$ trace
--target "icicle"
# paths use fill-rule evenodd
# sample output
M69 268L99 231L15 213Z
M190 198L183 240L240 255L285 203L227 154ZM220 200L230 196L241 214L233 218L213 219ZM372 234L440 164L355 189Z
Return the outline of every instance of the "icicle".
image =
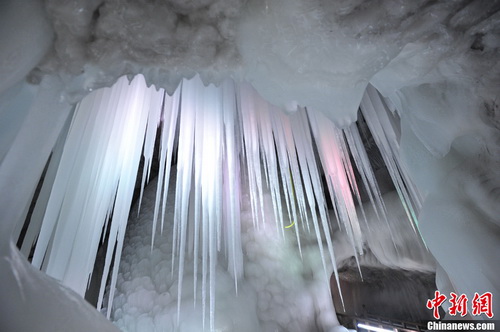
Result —
M177 252L179 256L178 281L177 321L179 324L180 314L180 307L182 295L182 284L184 268L185 233L188 220L189 195L190 195L193 164L194 136L196 125L196 115L197 101L200 92L195 80L189 81L184 81L183 85L181 105L182 112L180 117L177 170L176 185L176 191L174 217L174 223L172 251L172 271L173 273Z
M234 279L236 292L238 289L238 278L242 277L243 273L243 254L241 246L240 219L240 195L239 162L238 158L239 154L239 150L236 127L237 123L235 118L237 114L236 109L236 95L233 82L228 80L222 84L222 103L223 111L225 154L225 170L224 174L225 190L224 202L227 211L226 216L227 233L229 270Z
M374 87L369 85L364 95L360 106L363 114L367 121L368 126L380 151L401 200L404 208L415 232L418 233L418 222L416 217L418 209L421 207L421 199L417 189L409 177L405 167L399 161L399 145L397 137L398 136L391 121L388 117L387 109L380 96Z
M261 219L261 224L265 224L264 206L263 201L262 181L259 142L259 131L255 111L256 107L255 103L259 98L256 93L248 84L242 83L240 86L240 103L239 107L240 113L241 125L243 129L243 137L249 182L249 188L251 199L253 223L258 227ZM260 219L259 217L257 202L260 204Z
M42 225L35 250L34 265L41 267L50 275L58 279L82 295L84 295L94 264L96 254L103 228L107 227L107 220L113 208L113 215L110 225L110 236L105 263L105 269L98 302L100 308L108 274L113 256L115 261L111 283L110 310L116 281L124 233L134 189L136 176L144 141L149 112L151 107L151 100L155 100L157 92L146 89L144 78L139 76L129 85L124 78L120 79L113 88L99 90L84 98L75 111L62 152L49 197L44 208L44 200L39 201L40 211L45 210ZM118 250L114 255L115 244Z
M126 78L121 78L113 88L100 90L88 96L77 107L63 148L53 156L57 172L51 162L46 186L37 212L45 211L38 238L33 263L81 293L86 289L102 231L110 230L98 306L102 305L104 290L113 261L108 309L110 315L127 221L141 155L144 159L139 206L142 199L142 191L149 178L157 131L160 125L160 165L152 226L151 251L154 246L159 216L163 233L175 138L178 132L175 201L174 210L171 273L178 276L177 322L181 317L181 304L186 255L194 257L194 302L196 306L201 263L201 294L203 325L215 330L216 264L222 251L227 255L229 273L233 276L237 292L239 279L243 274L240 222L240 180L248 181L252 219L256 228L265 226L263 181L269 186L276 224L282 236L286 234L283 213L283 194L288 218L297 224L294 230L301 257L300 231L314 231L327 280L332 266L338 287L339 283L321 171L325 174L327 187L339 225L347 232L359 265L358 255L363 253L363 239L354 200L362 207L360 195L349 151L359 172L377 216L387 221L385 207L356 125L342 131L324 116L301 109L289 115L263 101L247 83L236 88L231 81L223 82L220 87L204 86L199 77L184 81L172 96L145 87L144 77L137 77L129 85ZM397 189L411 217L420 204L418 194L406 177L404 167L397 160L397 134L391 130L383 102L375 91L368 88L362 106ZM23 250L27 251L35 236L30 232ZM239 172L243 160L247 166ZM51 183L50 197L46 192Z
M287 138L286 136L288 132L291 134L290 124L286 115L282 112L278 110L272 112L273 120L273 132L276 144L283 189L285 193L285 198L288 215L289 220L296 223L297 227L294 227L298 247L300 256L302 257L302 251L299 233L299 228L301 223L298 219L296 204L297 201L294 183L290 164L296 164L296 159L290 162L289 161L289 155L295 156L295 147L291 141L287 143ZM299 190L302 191L301 182L299 178ZM293 149L293 154L288 150Z
M53 186L62 155L70 125L70 117L69 117L65 124L53 150L45 176L44 181L37 200L35 207L31 216L30 222L20 250L28 258L33 246L37 240L38 235L40 232L46 208Z
M393 243L396 249L394 241L394 237L392 234L392 229L388 224L386 208L381 194L372 168L356 124L354 123L349 127L344 129L345 136L363 183L374 211L378 219L386 223L390 232ZM369 230L369 225L367 222L367 226Z
M111 281L107 311L108 319L111 313L119 267L126 227L136 181L136 177L139 164L141 150L143 146L144 134L146 127L150 103L148 96L144 94L145 86L145 82L143 76L138 76L132 82L130 86L130 103L127 109L127 116L124 122L123 131L124 136L120 142L119 153L122 159L120 172L115 204L113 212L112 225L117 224L116 239L116 251L114 259L113 270ZM110 239L108 250L108 255L110 247L114 247L114 242ZM125 112L122 108L121 112Z
M163 89L159 89L161 90L156 93L152 94L150 104L150 110L148 113L147 127L146 128L144 145L143 154L144 160L143 169L137 215L139 215L140 211L145 184L149 183L149 177L151 169L151 161L153 156L155 144L156 136L157 129L160 123L161 105L164 101L164 97L165 93ZM146 91L151 91L154 89L151 88Z
M194 264L193 276L194 284L193 283L194 291L194 301L196 306L198 275L198 267L199 263L198 260L200 241L200 233L201 231L203 237L203 227L200 231L200 225L203 216L201 192L202 166L202 158L198 156L202 156L203 150L203 126L198 126L195 132L195 156L197 156L195 159L194 176L194 208L193 206L194 214L194 249L193 247L194 255L193 265ZM201 121L203 114L202 111L196 120ZM206 262L202 252L203 265ZM205 298L202 299L204 305ZM204 248L202 242L202 250ZM202 280L203 284L206 281Z
M293 133L292 132L292 126L290 120L290 118L286 116L282 116L281 118L283 126L284 135L290 168L290 173L292 189L293 197L297 202L299 208L300 216L301 221L305 220L305 225L309 233L310 230L308 215L306 209L306 204L304 192L297 156Z
M173 150L174 134L175 136L180 100L180 92L181 88L179 87L172 96L170 96L164 92L163 103L161 118L160 156L160 167L158 176L155 205L153 217L152 230L151 250L153 250L155 236L159 214L160 202L162 202L161 225L161 234L163 231L165 209L168 196L168 190L170 178L171 162Z
M86 98L77 106L73 120L70 129L71 133L67 140L63 153L62 160L57 173L53 186L54 190L51 194L48 200L45 214L40 232L38 238L37 243L32 261L33 265L39 269L42 265L42 261L47 251L50 239L57 225L58 216L64 197L65 192L68 185L71 174L72 166L70 163L74 163L81 144L81 139L71 137L74 135L82 135L88 122L91 122L92 117L96 114L89 112L85 112L86 109L92 109L96 99L102 98L103 91L96 91L95 93ZM80 111L82 109L85 111Z
M208 220L207 209L203 209L202 218L202 323L204 329L206 325L206 314L207 292L207 287L208 263L209 257L208 259L209 236L209 231L208 222L205 222L205 220Z
M162 208L161 229L161 233L163 233L163 228L166 210L166 206L168 195L169 182L171 170L172 158L174 147L174 143L177 125L179 111L180 107L181 90L179 87L172 96L171 101L168 105L170 112L163 113L163 120L168 122L168 135L166 144L166 148L167 154L165 164L165 178L164 182ZM166 117L167 114L170 114L169 118Z
M339 217L345 228L352 244L353 244L355 253L359 254L363 254L362 244L363 242L360 228L353 200L352 201L351 185L348 178L348 174L352 171L348 157L348 153L342 151L341 132L333 123L323 115L317 112L308 112L312 129L317 144L319 156L324 170L330 194Z
M259 98L259 103L254 110L258 116L258 122L259 126L261 150L264 157L263 165L266 175L267 181L271 194L273 208L276 219L276 226L280 230L283 237L284 237L284 230L280 191L281 189L278 174L278 166L276 158L276 153L272 127L271 113L281 111L277 109L273 109L273 107Z
M222 181L220 172L222 164L221 144L222 142L222 111L220 103L220 90L212 86L205 88L203 113L205 114L204 123L203 156L202 180L202 199L203 205L207 210L208 219L202 221L208 224L209 237L208 242L209 274L209 283L210 305L209 309L210 325L210 331L215 331L215 270L217 262L217 250L219 238L220 238L218 233L220 220L221 202L220 198Z

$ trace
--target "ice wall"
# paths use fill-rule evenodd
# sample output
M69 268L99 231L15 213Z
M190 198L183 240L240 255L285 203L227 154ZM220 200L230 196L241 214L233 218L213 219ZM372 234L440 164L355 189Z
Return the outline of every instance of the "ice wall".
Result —
M64 120L64 115L57 115L55 109L60 107L54 103L54 112L44 110L39 106L32 107L32 101L48 103L48 99L54 99L50 90L50 84L46 92L42 92L36 100L37 88L22 82L31 69L39 63L52 44L53 32L51 27L44 15L42 5L36 1L19 2L9 1L1 4L0 49L0 156L2 178L2 192L11 185L17 182L19 190L17 195L13 195L12 200L9 204L4 203L1 207L5 218L0 225L3 238L2 245L8 246L8 239L12 231L12 227L22 216L26 204L33 192L44 165L45 161L59 132L47 133L41 137L35 137L37 122L44 121L42 117L47 116L47 122L55 122L57 127L63 123L57 121L59 116ZM18 151L32 148L35 155L40 154L39 166L33 165L35 170L31 172L27 171L26 179L15 180L13 173L18 164L23 163L29 164L29 154L20 156ZM32 127L27 129L23 122L27 123ZM42 141L43 149L36 141ZM15 205L12 209L6 208L11 204Z
M84 332L89 330L93 331L118 332L117 328L108 321L78 294L74 292L32 266L27 262L25 257L21 254L12 242L8 251L2 251L2 257L0 264L2 283L0 289L2 296L0 319L0 327L5 331L77 331Z
M0 3L0 60L0 193L0 272L2 300L0 314L0 326L3 331L87 331L91 330L116 331L115 327L108 322L79 296L43 273L33 268L19 252L15 246L13 233L20 221L25 218L29 204L42 171L70 111L71 107L59 99L62 88L57 78L47 77L38 87L22 82L26 75L41 59L49 48L53 37L50 25L45 18L40 1L8 1Z
M44 13L42 4L38 1L27 1L23 2L5 1L1 5L1 18L0 41L2 47L0 50L0 74L2 78L0 88L1 92L24 79L27 74L37 65L50 48L53 37L53 32L50 24L47 20Z

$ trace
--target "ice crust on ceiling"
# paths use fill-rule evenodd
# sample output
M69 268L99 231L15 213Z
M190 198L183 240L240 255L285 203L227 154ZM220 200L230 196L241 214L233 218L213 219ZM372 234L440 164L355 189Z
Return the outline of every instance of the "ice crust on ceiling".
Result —
M293 111L299 105L323 112L342 127L353 121L366 85L371 81L386 97L403 87L448 80L474 86L491 102L496 95L491 83L498 86L498 62L497 57L499 41L498 27L499 1L489 1L485 4L475 1L440 2L395 0L377 1L300 1L228 0L208 1L138 1L116 0L70 1L50 0L45 3L46 10L53 23L56 39L51 53L40 67L41 72L64 72L69 75L77 100L90 89L110 85L123 74L144 74L148 82L173 92L182 78L199 74L204 82L220 82L227 76L250 81L260 94L277 106Z
M80 76L81 80L74 83L76 91L110 85L119 77L125 74L144 74L149 82L173 92L183 77L192 77L197 71L206 82L219 82L235 73L240 65L240 57L235 45L235 28L243 2L239 0L157 1L113 0L71 1L49 0L44 5L56 31L56 37L51 55L41 67L42 71L62 71L72 76ZM77 98L82 98L81 94L77 93Z

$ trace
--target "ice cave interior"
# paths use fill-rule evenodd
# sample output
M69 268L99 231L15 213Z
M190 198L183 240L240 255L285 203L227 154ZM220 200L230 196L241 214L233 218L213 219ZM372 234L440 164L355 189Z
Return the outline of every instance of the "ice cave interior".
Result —
M416 323L434 318L425 303L436 293L465 295L471 303L476 294L490 294L493 315L500 312L500 112L500 1L457 0L73 0L0 1L0 330L8 331L347 331L360 316ZM490 316L470 310L460 319L487 320ZM438 312L443 320L452 318L447 300Z

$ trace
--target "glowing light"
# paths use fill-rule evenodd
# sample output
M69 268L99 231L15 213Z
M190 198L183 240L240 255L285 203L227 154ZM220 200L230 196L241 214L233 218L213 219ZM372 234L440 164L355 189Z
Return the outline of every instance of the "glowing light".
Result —
M397 332L397 329L386 329L372 326L360 323L357 324L358 328L362 328L367 330L379 332Z

